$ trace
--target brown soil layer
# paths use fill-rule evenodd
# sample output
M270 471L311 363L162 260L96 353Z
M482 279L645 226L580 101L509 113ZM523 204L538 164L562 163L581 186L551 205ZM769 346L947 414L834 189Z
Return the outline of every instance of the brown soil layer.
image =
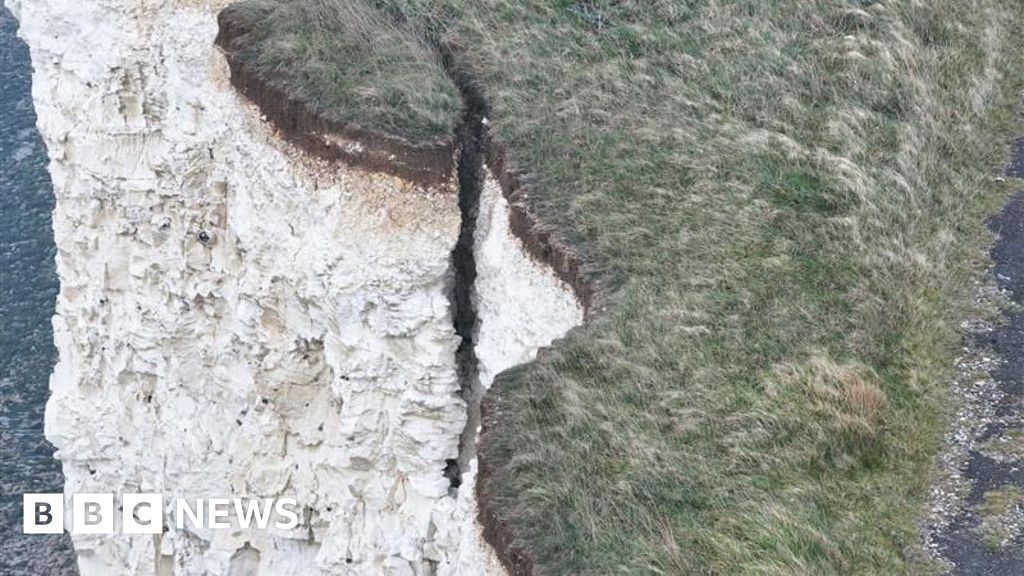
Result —
M509 205L510 230L520 239L527 253L536 260L550 267L561 280L571 287L584 311L584 320L590 317L595 299L595 283L591 278L578 251L565 242L557 230L542 223L531 206L530 188L523 183L520 171L510 162L505 146L490 139L485 148L485 163L497 180ZM502 517L500 503L492 486L501 481L496 476L498 466L494 466L484 457L484 451L478 449L478 474L476 487L479 519L485 540L491 545L504 566L511 576L529 576L534 574L534 561L531 553L517 541L514 531ZM501 382L500 377L481 401L481 429L478 441L479 446L486 444L491 431L500 426L500 410Z
M483 538L493 549L510 576L532 576L534 572L534 563L532 555L524 547L517 543L513 530L503 519L499 511L500 505L497 499L492 493L492 486L495 482L494 471L483 455L482 451L477 451L478 464L476 490L478 517L482 530ZM481 430L478 442L480 446L487 441L488 431L494 427L497 413L497 396L493 388L481 401Z
M416 141L380 131L327 119L307 102L291 95L271 78L265 78L255 72L238 55L239 41L249 30L237 11L229 7L218 14L219 31L215 43L225 51L231 74L231 84L258 106L262 114L278 128L286 139L308 153L330 161L341 161L349 165L369 171L386 173L428 187L450 185L454 180L456 145L453 137L448 136Z
M510 208L510 228L513 234L522 241L525 249L530 256L551 268L559 278L571 287L584 311L585 317L589 316L594 298L593 283L577 250L565 242L558 231L553 227L542 224L530 204L530 188L522 183L521 173L509 160L505 146L491 140L486 149L486 164L499 183Z

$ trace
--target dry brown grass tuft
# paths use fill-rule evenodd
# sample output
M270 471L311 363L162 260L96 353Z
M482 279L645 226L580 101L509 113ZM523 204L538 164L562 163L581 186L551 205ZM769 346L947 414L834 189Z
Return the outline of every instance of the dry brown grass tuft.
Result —
M862 375L867 369L850 365L838 365L823 357L817 355L807 362L809 369L802 373L802 383L806 388L816 409L828 414L838 422L845 426L850 426L870 436L874 436L878 431L888 403L886 393Z

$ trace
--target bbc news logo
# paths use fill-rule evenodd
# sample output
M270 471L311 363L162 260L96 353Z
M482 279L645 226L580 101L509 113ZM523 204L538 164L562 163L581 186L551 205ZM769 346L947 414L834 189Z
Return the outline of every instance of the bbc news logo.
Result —
M187 523L196 529L267 528L274 516L274 527L280 530L288 530L298 526L298 503L292 498L268 499L209 498L205 499L175 499L173 507L165 510L173 513L174 523L179 530L184 529ZM164 502L163 496L157 493L139 494L124 493L121 498L120 514L115 508L114 494L73 494L71 510L71 534L112 534L115 530L115 517L120 517L120 531L125 534L159 534L163 532ZM23 494L23 533L28 534L61 534L64 530L64 494Z

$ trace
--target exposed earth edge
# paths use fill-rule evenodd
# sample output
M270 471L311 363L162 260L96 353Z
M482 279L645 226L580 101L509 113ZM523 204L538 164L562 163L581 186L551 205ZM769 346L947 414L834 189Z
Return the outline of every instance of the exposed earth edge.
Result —
M326 118L305 101L291 96L277 79L261 77L237 56L241 41L249 30L239 10L229 7L218 14L218 34L214 43L223 49L229 63L232 86L258 106L262 114L282 133L283 137L308 153L330 161L340 160L348 165L375 172L383 172L426 187L451 185L455 167L455 140L451 135L416 141L369 128L333 121Z

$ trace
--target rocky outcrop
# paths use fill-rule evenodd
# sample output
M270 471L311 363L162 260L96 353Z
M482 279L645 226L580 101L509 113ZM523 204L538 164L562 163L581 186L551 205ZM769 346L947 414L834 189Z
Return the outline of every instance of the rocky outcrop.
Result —
M414 154L392 164L382 163L380 142L359 142L356 133L310 120L295 102L277 106L251 78L239 80L215 45L219 2L100 0L9 0L32 52L38 124L49 151L56 198L54 225L61 290L53 323L60 360L52 377L46 427L67 477L65 492L160 492L169 497L294 497L304 510L297 529L179 530L167 516L163 535L74 536L82 575L263 574L476 574L501 572L475 521L473 447L462 446L461 480L456 488L444 472L458 458L468 411L456 370L457 339L449 297L453 277L450 256L461 227L450 141L431 151L438 161L421 164ZM479 313L474 335L482 391L497 372L526 360L582 319L582 311L567 284L535 259L519 237L496 179L489 177L482 194L473 250L479 274L471 298ZM324 150L357 150L373 152L360 158ZM232 81L263 107L259 108L233 89ZM326 143L319 152L310 147L314 133Z
M532 204L531 188L523 183L524 172L510 161L506 147L498 141L488 142L485 154L488 173L500 190L505 199L508 211L510 233L520 241L519 248L541 266L551 271L562 282L561 289L570 289L586 316L597 306L597 280L592 272L586 268L586 262L577 249L566 242L555 228L542 224Z

